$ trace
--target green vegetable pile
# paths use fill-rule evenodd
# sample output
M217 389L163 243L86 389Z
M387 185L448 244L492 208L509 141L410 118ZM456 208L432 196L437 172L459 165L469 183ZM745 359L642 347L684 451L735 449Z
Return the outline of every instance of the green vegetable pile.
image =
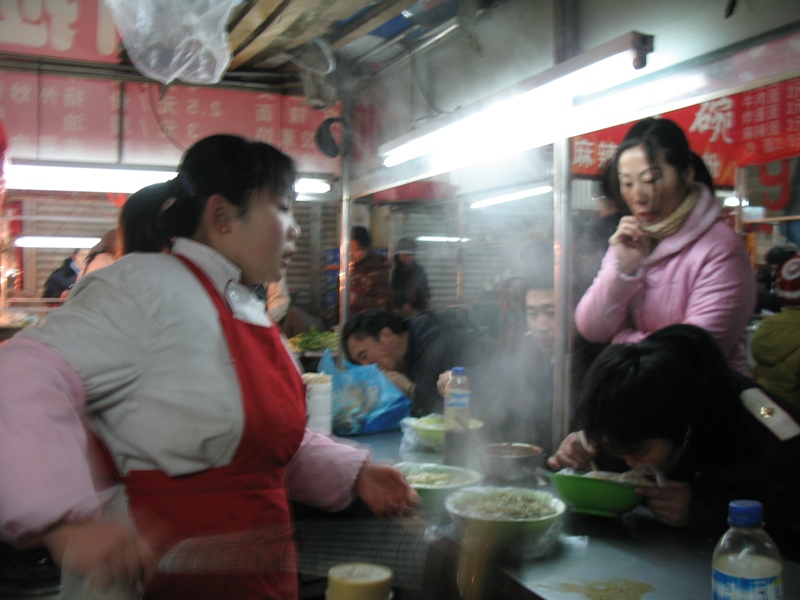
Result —
M288 340L291 350L295 352L316 351L322 351L326 349L335 350L339 348L339 337L337 333L333 331L325 331L323 332L317 331L313 325L308 332L299 334L293 337Z

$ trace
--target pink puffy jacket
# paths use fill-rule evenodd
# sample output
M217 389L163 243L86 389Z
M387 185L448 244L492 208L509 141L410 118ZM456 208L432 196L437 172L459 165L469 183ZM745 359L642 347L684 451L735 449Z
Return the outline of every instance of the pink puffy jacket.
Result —
M620 273L613 248L609 248L594 282L579 302L575 314L576 327L583 337L592 342L635 343L657 330L671 324L692 324L708 330L718 342L730 365L741 372L748 372L745 344L745 329L751 318L756 300L755 281L745 244L730 226L719 220L721 206L706 187L700 186L701 193L698 203L677 233L662 240L645 260L635 275L629 276Z

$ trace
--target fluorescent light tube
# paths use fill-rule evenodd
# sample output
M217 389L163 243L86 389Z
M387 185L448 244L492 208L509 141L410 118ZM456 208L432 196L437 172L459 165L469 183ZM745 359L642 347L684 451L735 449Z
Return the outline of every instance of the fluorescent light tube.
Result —
M174 172L153 170L121 169L97 167L23 165L11 163L5 166L6 189L53 191L111 193L132 193L148 185L167 181L175 176Z
M574 97L578 94L591 94L626 82L640 75L636 70L644 66L647 54L652 50L652 36L631 32L554 66L531 79L532 88L510 99L501 101L452 123L397 145L386 145L380 150L384 167L391 167L429 155L432 169L437 172L459 168L552 143L559 130L558 122L568 121Z
M156 170L132 168L117 168L101 166L27 164L16 164L12 161L5 165L6 188L19 190L112 193L133 193L151 184L166 182L176 176L176 172L169 170ZM299 178L294 186L297 194L322 194L330 192L332 188L330 181L319 178Z
M101 239L97 237L68 237L46 236L22 236L15 239L14 246L25 248L58 248L69 249L84 248L88 249L94 247Z
M329 181L324 179L308 178L299 178L294 186L295 192L298 194L324 194L329 192L332 187Z
M531 197L546 194L553 191L553 186L541 186L522 190L515 192L477 201L471 204L470 208L475 209L482 208L494 205Z
M448 243L465 242L469 241L469 238L452 237L440 236L418 236L416 240L424 242L446 242Z

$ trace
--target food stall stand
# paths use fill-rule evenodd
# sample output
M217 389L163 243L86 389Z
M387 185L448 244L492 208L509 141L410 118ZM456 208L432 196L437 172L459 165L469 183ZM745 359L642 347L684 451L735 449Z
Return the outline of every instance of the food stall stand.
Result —
M544 557L532 558L501 558L488 568L484 597L524 600L565 600L613 598L617 600L674 600L678 598L711 598L711 556L718 537L693 534L684 529L671 528L657 521L645 507L639 507L619 518L567 512L563 528L556 542ZM402 434L398 431L351 438L370 447L375 460L396 463L401 460L423 462L441 462L441 452L401 452ZM457 553L459 536L444 516L440 523L431 522L442 535L433 545L434 551ZM784 598L800 597L800 564L783 559ZM526 484L538 487L542 482L533 477ZM540 489L553 492L552 487L548 484Z
M20 130L15 140L16 148L23 150L19 157L32 161L72 159L78 146L72 134L80 129L84 142L93 136L102 152L83 150L85 160L109 163L159 163L155 166L174 165L180 152L174 139L182 143L196 136L216 131L223 116L225 129L237 129L273 142L280 142L282 148L309 158L303 150L312 146L318 125L331 118L338 118L340 111L334 108L331 112L313 114L299 97L286 94L290 86L295 93L299 88L298 78L282 73L260 73L244 70L238 76L229 72L228 86L235 89L190 88L179 85L158 86L130 69L98 69L97 62L116 63L117 37L98 34L109 27L109 20L101 15L96 18L97 27L82 31L96 32L97 40L90 39L89 47L103 49L102 56L88 56L96 64L83 65L49 60L25 61L18 56L4 55L4 81L8 89L15 91L4 98L4 115L11 116ZM688 540L678 532L667 531L638 513L620 521L609 521L569 516L567 529L554 555L522 565L501 564L497 584L500 594L511 597L560 597L581 592L561 589L557 574L562 573L567 585L576 585L575 578L582 577L586 586L610 571L600 565L608 561L622 572L648 572L648 567L640 563L642 556L652 557L654 563L675 564L675 560L661 555L660 544L692 559L688 566L681 564L680 573L686 572L686 579L697 584L685 597L702 597L710 577L703 575L710 563L710 550L714 540ZM578 135L597 128L615 125L635 117L661 113L666 108L656 102L665 95L631 93L630 96L647 97L651 101L626 110L625 118L606 116L590 123L558 117L543 110L534 111L552 123L571 122L573 128L560 131L546 139L537 137L543 155L550 156L549 163L539 170L543 178L554 183L550 214L554 214L554 246L557 250L559 323L564 334L557 347L556 356L557 373L565 375L570 355L566 335L569 328L571 302L568 277L570 266L570 212L572 199L570 195L570 161L581 155L570 156L567 136ZM407 114L413 130L420 122L433 119L430 114L418 114L429 109L437 116L454 111L437 109L438 98L428 89L415 89L424 78L417 72L428 49L434 49L447 33L419 40L408 53L398 37L394 46L401 48L405 70L376 67L375 89L361 89L358 95L366 101L356 111L359 133L355 163L360 158L373 163L379 158L378 143L386 142L392 136L383 131L374 137L364 134L365 121L372 121L376 128L379 121L383 121L392 135L401 129L390 117L403 111L370 106L368 101L373 94L385 98L402 98L417 106ZM370 172L374 164L351 164L352 156L344 156L342 173L341 255L342 259L342 306L346 308L347 288L347 236L353 199L369 202L372 195L410 182L445 173L445 168L429 166L429 158L417 159L417 164L409 167L400 165L389 171L380 169ZM449 98L456 105L468 106L474 99L476 86L465 85L458 77L466 75L459 69L452 69L453 64L465 66L490 83L479 93L484 100L490 95L493 82L495 89L502 89L508 81L486 76L498 71L498 61L465 60L482 56L479 50L482 41L488 51L489 33L484 27L492 27L492 19L478 20L474 14L468 15L449 31L459 29L475 51L473 55L460 50L460 46L449 44L451 53L454 45L458 56L447 65L440 65L437 56L426 56L430 69L427 79L445 85L449 68L457 82L456 87L470 88L470 95L461 99ZM733 86L757 86L788 78L787 71L767 73L763 64L757 64L751 71L761 77L745 83L731 82L717 75L737 71L725 62L726 57L719 54L706 60L709 82L702 89L695 88L672 100L675 107L693 104L702 100L722 97ZM241 66L265 49L270 49L270 41L274 41L275 56L287 49L280 46L285 38L266 29L260 33L255 18L240 16L236 26L230 33L238 50L232 71ZM524 15L530 19L516 19L522 29L535 24L535 28L526 29L527 38L543 39L555 46L565 40L557 39L565 31L551 32L548 24L557 20L554 14L560 2L506 2L493 12L495 27L503 28L502 14L508 7L525 4L543 10L544 18L533 20L533 9ZM525 46L526 77L562 64L569 55L563 51L558 53ZM382 434L361 439L374 447L376 457L393 461L398 458L399 434ZM453 276L457 304L463 299L461 291L469 288L483 273L470 277L470 264L459 260ZM603 31L592 30L595 38L574 40L573 53L582 45L589 48L600 47L600 43L620 32L619 26ZM86 61L87 55L68 55L63 48L67 41L57 33L66 31L65 27L53 27L53 36L46 36L49 45L58 48L60 57L69 56L76 61ZM304 170L337 173L338 164L329 160L330 154L303 165ZM655 586L655 590L640 593L650 597L661 590L670 597L677 595L667 591L670 581L663 581L670 569L661 569L648 584ZM19 31L47 29L45 21L35 23L28 11L17 11ZM55 109L45 102L30 102L36 95L31 91L40 88L48 92L44 98L63 98L63 103ZM562 438L567 410L562 408L554 420L554 440ZM787 593L797 595L797 574L794 564L787 567ZM36 36L15 40L16 47L3 47L6 52L19 53L21 49L31 51L30 44ZM731 23L749 18L750 7L741 3ZM271 19L268 23L294 30L303 29L286 19ZM64 72L91 80L89 84L78 86L81 93L76 95L74 77L63 77ZM589 12L585 15L570 15L576 25L582 16L588 26L599 16ZM341 35L336 41L343 48L350 37L355 37L352 28L348 31L338 31ZM496 167L482 169L471 165L474 179L487 179L486 172ZM467 237L464 231L457 230L458 256L462 256L461 248ZM365 14L358 26L363 28L374 23L375 14ZM702 37L717 45L705 48L704 53L722 48L723 44L707 35ZM501 31L502 45L512 49L520 48L519 44L509 43L510 37ZM793 18L791 6L786 2L784 25L790 24ZM424 225L434 230L443 221L427 218ZM556 386L557 396L562 399L566 383L562 380ZM492 257L483 251L492 241L488 233L485 246L477 245L477 252ZM318 81L317 92L326 91L330 81ZM395 86L408 85L411 94L397 93ZM126 123L136 123L128 131L132 136L120 136ZM40 114L50 117L39 127L33 125ZM248 11L264 4L260 2L242 3ZM312 97L312 85L304 90L310 100L320 100L320 96ZM542 578L557 577L549 580L553 589L540 585ZM555 77L556 73L552 72L536 80L540 83ZM659 46L668 37L659 37L661 32L642 27L658 36ZM257 94L257 101L243 100L242 94ZM311 259L311 265L319 264L319 252L315 251ZM659 74L653 74L646 83L659 83ZM619 14L609 9L608 19L619 19ZM397 233L419 233L411 230L403 231L398 220ZM613 103L620 97L613 94L604 98ZM84 89L91 103L75 103L84 98ZM49 47L36 49L33 53L47 53ZM70 130L58 130L62 123L71 126ZM66 25L52 14L54 24ZM357 3L341 3L354 10ZM144 142L158 140L158 148ZM576 542L584 538L589 541L583 546ZM481 69L471 69L476 63L483 63ZM259 47L245 50L254 41ZM509 64L509 71L517 68L519 64ZM460 199L462 205L472 199L466 197ZM745 34L740 33L736 41L745 39ZM379 49L370 52L373 56L381 53ZM754 30L749 36L765 33ZM594 592L587 586L584 595ZM287 78L291 79L291 85L283 85ZM583 107L592 106L585 98ZM773 21L771 27L777 31L778 25ZM392 80L388 86L381 77ZM453 121L457 115L444 115ZM447 58L448 49L439 55ZM581 575L582 568L587 570L588 575ZM603 111L595 110L593 114L602 115ZM651 26L657 28L658 22L650 22ZM672 91L679 92L679 86L675 85ZM55 10L48 6L44 13ZM634 13L633 6L625 8ZM54 133L62 134L53 140ZM389 87L389 94L381 85ZM280 3L283 8L291 3ZM748 19L755 24L759 19ZM532 30L542 35L531 35ZM705 23L699 17L696 23ZM654 554L646 552L652 547ZM582 113L593 112L586 108ZM709 33L715 28L708 26ZM434 127L443 123L432 123Z

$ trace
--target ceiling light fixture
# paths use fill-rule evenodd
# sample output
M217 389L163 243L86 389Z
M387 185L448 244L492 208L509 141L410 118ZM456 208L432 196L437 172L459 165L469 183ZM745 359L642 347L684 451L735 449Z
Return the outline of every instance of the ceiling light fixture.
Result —
M175 171L157 170L153 168L121 168L87 165L19 164L13 161L5 166L6 188L21 190L102 193L132 193L146 186L167 181L175 176Z
M465 242L469 241L469 238L454 237L440 236L419 236L414 239L423 242L441 242L450 243Z
M558 64L522 83L529 90L509 99L494 104L425 134L414 133L399 141L384 145L380 150L384 166L391 167L422 157L430 157L435 171L463 167L551 143L559 136L563 138L563 123L572 107L574 96L590 94L622 84L638 76L637 70L645 67L647 55L653 50L653 36L634 32L630 32L591 50Z
M522 190L473 202L470 206L471 209L477 209L527 198L542 195L553 192L553 186L547 185Z
M69 237L47 236L20 236L14 242L14 246L22 248L39 248L78 249L82 248L87 249L94 247L101 239L97 237Z
M96 193L133 193L149 185L168 181L176 176L176 171L171 168L109 165L80 163L50 163L19 161L11 160L5 166L6 189L12 190L79 192ZM313 195L329 193L332 189L331 181L322 177L299 177L295 185L295 191L306 196L302 199L313 199Z

